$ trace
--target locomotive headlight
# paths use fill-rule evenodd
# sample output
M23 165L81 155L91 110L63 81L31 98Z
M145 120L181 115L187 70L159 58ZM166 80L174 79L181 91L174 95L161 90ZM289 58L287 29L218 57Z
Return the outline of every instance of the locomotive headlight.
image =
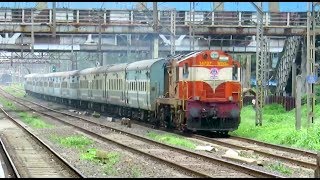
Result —
M228 100L229 98L229 101L233 101L233 96L229 96Z

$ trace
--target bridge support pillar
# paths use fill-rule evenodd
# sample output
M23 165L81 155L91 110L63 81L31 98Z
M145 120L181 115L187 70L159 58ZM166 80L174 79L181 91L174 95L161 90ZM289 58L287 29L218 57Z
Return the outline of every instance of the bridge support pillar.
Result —
M296 91L295 93L296 85L296 78L297 66L295 62L293 62L292 65L292 89L291 87L292 91L292 97L296 97Z
M103 61L103 65L107 65L108 64L107 61L107 53L103 53L102 55Z
M251 54L247 54L246 59L246 72L245 77L246 75L245 83L245 87L250 88L251 88L251 56L252 56Z
M159 39L157 34L153 36L153 49L152 58L154 59L158 58L159 50Z

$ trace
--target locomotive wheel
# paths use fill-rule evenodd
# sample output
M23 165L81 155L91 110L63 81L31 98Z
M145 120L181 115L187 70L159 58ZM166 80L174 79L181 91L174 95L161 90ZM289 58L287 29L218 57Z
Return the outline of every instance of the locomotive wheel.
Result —
M222 137L228 137L229 135L228 136L228 131L219 131L219 135Z

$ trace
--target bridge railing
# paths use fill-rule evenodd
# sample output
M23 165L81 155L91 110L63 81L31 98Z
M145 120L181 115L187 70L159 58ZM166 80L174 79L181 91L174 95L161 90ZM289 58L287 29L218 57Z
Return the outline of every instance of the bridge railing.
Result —
M80 25L98 25L100 20L102 25L139 25L152 26L153 22L153 16L152 11L122 10L104 10L102 11L92 10L56 9L56 22L61 24ZM193 14L188 11L158 11L158 15L160 26L170 26L172 12L176 14L175 18L176 26L189 26L191 22L195 26L217 27L221 26L240 27L256 27L257 17L256 12L235 12L227 11L223 12L195 11ZM0 23L24 24L28 24L32 22L31 15L31 11L33 11L33 22L36 24L44 24L42 23L52 24L53 20L53 13L52 9L37 10L33 9L0 9ZM307 19L307 12L282 12L278 13L272 12L264 12L263 21L264 26L269 27L306 27Z

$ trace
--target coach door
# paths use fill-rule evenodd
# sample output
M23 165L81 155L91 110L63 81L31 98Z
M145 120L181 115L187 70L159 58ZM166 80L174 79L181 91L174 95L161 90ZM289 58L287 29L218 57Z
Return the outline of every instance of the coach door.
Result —
M150 92L150 100L151 102L155 101L158 96L159 98L159 84L160 86L159 82L155 81L151 81L151 78L150 80L150 87L147 86L147 91ZM153 105L153 103L151 103L151 108Z
M107 74L106 73L102 75L104 76L102 84L103 92L103 98L105 101L106 97L106 90L107 82L106 84L107 80L106 78Z
M90 81L89 79L88 93L88 99L92 99L92 93L93 83L92 78Z

